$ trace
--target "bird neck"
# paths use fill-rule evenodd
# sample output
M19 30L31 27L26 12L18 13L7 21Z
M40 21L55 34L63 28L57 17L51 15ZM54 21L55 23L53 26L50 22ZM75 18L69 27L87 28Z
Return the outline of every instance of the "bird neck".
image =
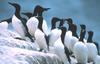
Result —
M69 26L68 30L72 31L71 30L71 24L68 24Z
M72 35L78 38L77 31L77 27L74 23L72 26Z
M21 18L20 13L20 8L16 8L15 12L15 16L20 19Z
M37 16L37 9L35 7L33 14L33 16Z
M56 28L55 24L53 22L51 29L52 30Z
M86 30L85 29L81 29L79 41L85 42L83 40L85 37Z
M62 31L61 38L62 43L64 44L64 42L66 31Z
M65 21L60 21L59 27L63 26L64 22Z
M43 17L36 17L38 20L39 21L38 28L43 32L42 26L43 22Z
M34 9L33 17L34 16L42 16L43 15L43 11L42 11L38 9Z
M59 19L55 17L53 19L52 17L51 24L51 30L56 28L56 22L57 22L61 19Z
M91 42L92 44L93 40L92 42L93 35L89 35L88 40L87 38L87 42Z
M37 14L39 15L37 16L43 16L43 13L41 12Z
M77 29L77 26L74 24L69 24L69 29L68 30L72 31L72 36L74 36L78 38L77 31L76 33Z

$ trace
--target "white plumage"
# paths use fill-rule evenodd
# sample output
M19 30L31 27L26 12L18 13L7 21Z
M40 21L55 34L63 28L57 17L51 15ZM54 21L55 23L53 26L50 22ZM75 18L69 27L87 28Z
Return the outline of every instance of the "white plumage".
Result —
M70 52L73 52L73 48L76 42L78 42L78 39L76 37L72 36L72 32L71 31L67 31L65 36L65 40L64 43L65 41L65 46L67 46Z
M78 42L74 45L74 49L73 49L75 57L76 57L78 63L85 64L87 63L88 57L88 51L87 47L84 43L79 41L80 42Z
M59 38L54 44L55 53L56 53L63 62L65 64L69 64L68 60L65 53L64 46L61 40L61 38Z
M41 50L42 49L46 51L48 50L47 47L46 38L45 40L45 35L41 30L37 29L35 32L35 36L36 42L39 46Z
M94 43L88 43L90 42L86 43L86 45L88 49L89 53L88 51L88 60L89 62L93 61L94 62L97 55L97 49Z
M18 33L23 37L25 37L25 32L26 32L25 28L22 23L20 19L19 19L14 15L13 14L12 21L12 25L16 32Z
M28 28L29 33L33 36L34 36L34 34L38 27L38 23L39 23L37 18L33 17L31 17L27 22L26 24Z
M42 27L43 31L47 36L49 34L48 25L47 27L47 22L44 18L43 20L43 24Z
M34 34L38 27L39 21L36 17L31 17L27 22L26 24L28 28L29 32L33 37L34 35ZM48 35L49 31L48 33L48 28L47 24L45 20L43 20L42 28L44 33L47 35Z
M61 34L61 30L60 30L56 28L56 29L51 30L50 34L49 35L49 45L52 46L53 46L56 41L60 36Z

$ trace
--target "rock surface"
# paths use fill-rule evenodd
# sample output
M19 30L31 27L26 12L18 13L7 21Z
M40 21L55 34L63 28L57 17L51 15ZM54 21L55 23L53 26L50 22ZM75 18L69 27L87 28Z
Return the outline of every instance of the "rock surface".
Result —
M18 34L8 30L9 31L6 30L2 30L4 31L0 31L0 64L62 64L62 63L59 59L57 55L49 53L38 52L37 49L38 51L39 47L36 43L34 43L27 41L15 39L15 37L20 37Z

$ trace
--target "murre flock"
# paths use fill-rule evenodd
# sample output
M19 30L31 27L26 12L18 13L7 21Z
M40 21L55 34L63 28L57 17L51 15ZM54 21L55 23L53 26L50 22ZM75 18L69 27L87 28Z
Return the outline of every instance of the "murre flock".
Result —
M86 64L90 62L93 62L95 64L99 64L100 62L100 56L98 55L99 49L99 45L92 40L94 32L93 31L89 31L87 32L85 23L80 25L81 31L79 28L80 32L80 36L78 36L79 34L77 32L78 29L77 28L78 25L74 24L73 19L71 18L61 18L53 16L51 19L51 29L48 28L47 22L43 16L43 14L46 10L46 12L49 11L50 8L45 8L40 5L36 5L34 8L34 9L33 13L29 12L22 12L22 14L26 15L29 18L25 18L21 16L21 6L20 5L16 3L12 3L8 2L10 5L14 7L15 11L11 18L7 19L4 20L0 22L0 28L2 28L7 29L8 25L8 23L10 23L11 22L13 27L18 34L23 38L21 39L25 39L27 42L27 37L30 41L31 42L36 42L38 45L40 49L39 51L43 51L47 52L51 51L48 49L51 47L53 47L55 54L59 57L63 64L72 64L72 58L76 59L77 62L73 64ZM88 38L86 41L85 37L86 33L88 34ZM67 23L68 27L63 25L66 23ZM21 38L17 38L15 39L19 39ZM59 23L59 25L56 24ZM51 53L53 53L52 51ZM71 56L72 55L74 56Z

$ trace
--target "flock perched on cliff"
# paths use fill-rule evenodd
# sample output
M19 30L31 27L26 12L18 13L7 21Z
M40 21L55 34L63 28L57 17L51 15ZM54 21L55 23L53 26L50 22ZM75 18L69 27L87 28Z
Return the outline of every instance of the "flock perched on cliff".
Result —
M61 59L64 64L72 64L71 61L71 57L72 57L76 58L77 62L77 64L85 64L91 62L93 62L95 64L99 64L100 62L100 58L98 54L99 54L99 49L98 44L94 42L92 38L93 38L93 33L94 35L93 31L90 31L86 32L86 25L82 24L80 26L80 34L81 35L77 34L77 25L72 22L74 21L70 18L63 18L53 17L51 21L51 29L49 29L46 21L43 17L43 12L49 11L50 8L43 8L43 7L39 5L35 6L34 11L33 13L29 12L25 12L21 13L20 11L21 9L20 5L16 3L12 3L8 2L9 4L15 8L15 12L11 18L4 20L3 19L0 23L1 24L0 27L5 26L6 29L8 24L8 23L12 23L12 25L14 29L21 37L22 38L16 37L15 39L27 40L28 39L32 42L34 43L35 42L38 44L40 49L37 51L41 51L46 53L50 51L52 48L54 51L50 53L54 53L57 54L60 59ZM28 19L22 17L21 14L26 15ZM88 39L85 39L85 34L87 33L88 35ZM65 23L68 24L68 27L64 26ZM59 25L56 24L58 23Z

